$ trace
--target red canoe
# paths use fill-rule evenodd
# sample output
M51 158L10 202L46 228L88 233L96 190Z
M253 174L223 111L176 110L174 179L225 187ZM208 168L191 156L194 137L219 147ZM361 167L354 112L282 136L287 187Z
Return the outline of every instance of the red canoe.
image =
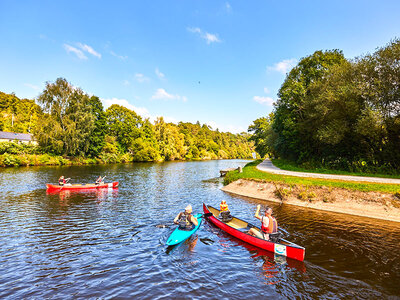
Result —
M119 183L117 182L113 182L111 183L106 183L98 185L94 184L84 184L86 185L79 184L65 185L63 186L50 184L46 184L47 188L48 191L52 191L71 190L80 190L93 189L112 188L117 188Z
M239 239L250 244L262 249L297 260L304 261L305 252L305 248L304 248L286 240L280 239L279 243L276 243L255 237L246 233L250 228L254 228L260 231L260 229L251 225L243 220L233 217L233 219L227 223L223 222L218 218L220 211L214 207L208 206L203 203L203 207L204 213L212 213L213 215L207 218L209 221L222 230Z

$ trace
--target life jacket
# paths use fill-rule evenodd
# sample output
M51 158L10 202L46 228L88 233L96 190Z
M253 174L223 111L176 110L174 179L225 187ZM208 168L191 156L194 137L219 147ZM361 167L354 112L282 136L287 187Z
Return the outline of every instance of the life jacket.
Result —
M278 225L276 220L273 216L269 215L265 216L264 215L261 219L262 226L261 227L262 232L267 233L276 233L278 230ZM265 220L267 220L263 218L267 218L268 220L269 221L267 227L264 221Z
M191 215L190 213L186 213L186 210L185 212L181 212L179 218L179 227L182 229L190 229L192 228L194 224L191 221Z
M222 203L221 201L220 207L220 211L222 212L230 210L229 209L227 204L225 203L227 202Z

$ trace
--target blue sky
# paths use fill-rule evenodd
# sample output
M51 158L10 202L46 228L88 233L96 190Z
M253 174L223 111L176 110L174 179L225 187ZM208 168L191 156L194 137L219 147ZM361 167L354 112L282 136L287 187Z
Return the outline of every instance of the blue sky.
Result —
M273 108L272 104L287 72L300 59L318 50L339 49L349 58L372 52L400 35L400 1L274 1L270 0L258 1L165 1L0 1L0 91L8 93L14 92L18 97L36 98L43 89L46 81L54 81L59 77L63 77L86 92L100 97L106 107L116 102L132 109L143 116L153 118L163 116L168 121L178 122L182 121L206 123L222 131L245 132L252 121L270 113Z

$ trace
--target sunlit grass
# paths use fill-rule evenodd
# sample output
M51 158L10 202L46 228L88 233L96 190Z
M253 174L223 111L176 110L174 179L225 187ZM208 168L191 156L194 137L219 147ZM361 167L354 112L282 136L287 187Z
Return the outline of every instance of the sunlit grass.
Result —
M396 184L369 183L361 182L351 182L340 180L331 180L299 177L274 174L258 170L256 167L263 160L257 160L247 164L243 169L243 172L233 171L229 172L224 179L224 184L228 184L241 178L260 180L268 182L279 182L291 185L316 186L324 186L338 188L343 188L351 190L368 192L373 191L391 193L400 193L400 185Z
M400 175L392 175L377 173L371 173L351 172L347 171L335 170L323 168L316 168L308 169L301 166L299 166L294 163L293 162L282 159L272 159L273 164L277 167L283 170L302 172L316 173L329 174L340 175L361 176L370 177L391 178L395 178L399 179Z

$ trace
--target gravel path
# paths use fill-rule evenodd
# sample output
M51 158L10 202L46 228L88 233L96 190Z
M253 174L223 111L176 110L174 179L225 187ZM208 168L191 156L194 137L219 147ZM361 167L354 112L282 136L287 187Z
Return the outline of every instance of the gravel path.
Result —
M261 171L277 174L287 175L301 177L307 177L327 179L333 179L349 181L366 182L383 183L396 184L400 184L400 179L369 177L358 176L340 175L325 174L313 173L302 172L290 171L282 170L272 164L272 163L268 158L261 163L256 167Z

